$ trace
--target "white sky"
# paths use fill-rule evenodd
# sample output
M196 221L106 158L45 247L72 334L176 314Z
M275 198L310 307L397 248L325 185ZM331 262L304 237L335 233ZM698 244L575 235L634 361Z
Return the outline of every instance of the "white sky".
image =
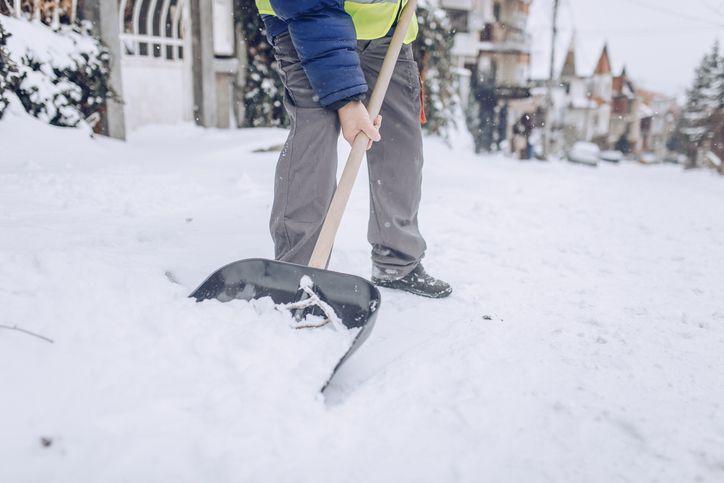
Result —
M724 0L561 0L559 14L560 31L557 55L558 69L562 65L571 37L575 30L578 74L591 74L604 43L608 41L610 59L615 73L619 72L624 63L630 76L642 86L665 93L681 95L692 80L695 67L717 38L724 42ZM548 72L553 0L533 0L529 25L533 37L532 66L532 78L548 78Z

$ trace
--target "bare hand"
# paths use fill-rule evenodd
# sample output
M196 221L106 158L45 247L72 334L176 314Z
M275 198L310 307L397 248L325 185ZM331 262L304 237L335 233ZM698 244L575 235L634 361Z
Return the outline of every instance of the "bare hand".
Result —
M364 133L370 140L368 144L367 149L371 148L373 142L377 142L381 140L379 129L381 125L382 117L378 115L372 123L370 119L368 111L362 102L358 101L353 101L340 108L338 113L344 138L351 146L359 133Z

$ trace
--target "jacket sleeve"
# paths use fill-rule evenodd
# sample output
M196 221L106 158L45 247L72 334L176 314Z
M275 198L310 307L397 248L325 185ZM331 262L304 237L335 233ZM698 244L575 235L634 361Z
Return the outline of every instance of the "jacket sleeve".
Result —
M365 94L368 89L356 49L357 45L355 29L351 17L344 11L343 0L270 0L276 15L287 24L292 41L299 56L302 66L321 105L325 108L342 100Z

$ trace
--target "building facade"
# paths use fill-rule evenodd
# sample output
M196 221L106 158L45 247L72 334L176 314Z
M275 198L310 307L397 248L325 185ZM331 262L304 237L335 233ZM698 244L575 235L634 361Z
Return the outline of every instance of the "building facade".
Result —
M471 102L476 103L477 123L482 132L481 137L482 150L490 150L491 146L508 138L513 125L525 113L529 113L533 107L529 91L531 38L527 30L527 24L531 0L440 0L440 6L445 9L455 31L453 54L459 79L461 98L464 106L469 107Z
M674 98L637 87L629 76L625 66L619 75L613 75L608 47L604 45L593 73L581 76L577 70L575 44L571 42L558 82L553 91L553 126L556 136L555 148L560 151L568 149L577 141L595 142L602 149L613 149L639 157L646 154L642 159L662 160L666 154L666 144L674 127L677 108Z

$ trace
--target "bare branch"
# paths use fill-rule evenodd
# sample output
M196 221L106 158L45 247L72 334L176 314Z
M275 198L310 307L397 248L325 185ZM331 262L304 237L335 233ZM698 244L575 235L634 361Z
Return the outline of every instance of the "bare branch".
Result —
M50 343L55 343L52 339L25 329L21 328L16 325L11 326L2 324L0 324L0 329L12 330L20 332L40 339Z

